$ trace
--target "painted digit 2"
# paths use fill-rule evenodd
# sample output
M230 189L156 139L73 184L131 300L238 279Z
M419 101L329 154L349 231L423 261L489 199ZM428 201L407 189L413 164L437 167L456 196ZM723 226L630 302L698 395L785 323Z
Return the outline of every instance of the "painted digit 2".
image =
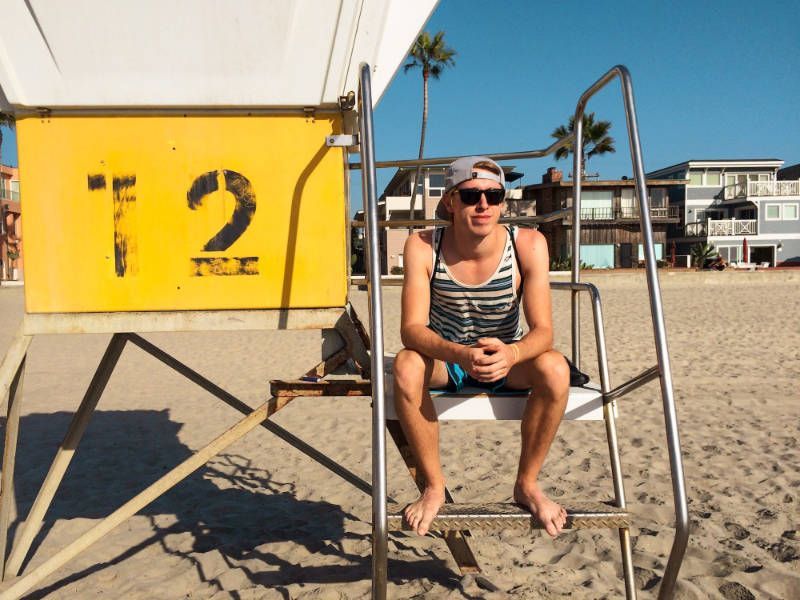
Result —
M249 180L235 171L223 170L226 190L233 194L236 204L230 219L219 231L206 242L203 251L208 252L224 251L230 247L244 232L250 224L256 209L255 195ZM191 275L196 276L221 275L258 275L258 257L192 257L191 262ZM205 196L218 190L218 171L209 171L196 178L187 193L187 200L190 209L195 210L201 205Z
M137 250L137 236L134 228L136 208L136 175L114 175L112 181L113 201L115 274L119 277L138 274ZM236 205L230 219L203 247L204 252L224 251L229 248L244 232L250 224L256 208L255 194L248 179L241 174L228 170L223 170L226 189L234 195ZM258 275L258 257L191 257L191 276L235 275ZM196 178L187 193L189 209L195 210L201 205L204 197L218 189L217 177L219 171L210 171ZM106 178L104 174L88 174L87 181L89 191L106 190Z

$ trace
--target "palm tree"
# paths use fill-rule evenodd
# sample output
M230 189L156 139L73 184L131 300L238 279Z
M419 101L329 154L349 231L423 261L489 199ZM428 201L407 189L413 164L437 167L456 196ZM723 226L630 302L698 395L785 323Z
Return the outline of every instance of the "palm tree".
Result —
M423 158L424 147L428 114L428 81L430 77L438 79L445 68L455 65L454 57L456 52L445 44L444 37L444 31L439 31L432 38L426 30L420 34L409 52L408 61L404 66L404 72L417 68L421 68L423 81L423 106L419 153L419 159ZM414 219L415 211L416 187L421 175L421 166L418 166L412 180L410 214L410 219Z
M587 160L597 155L615 152L614 139L608 135L611 125L610 121L596 121L594 112L583 115L582 135L583 139L582 146L581 179L585 178ZM553 138L560 139L574 133L575 117L571 115L568 126L561 125L550 134ZM564 159L573 153L573 141L558 149L555 154L556 159Z
M719 254L713 244L701 242L692 246L691 251L692 261L695 267L699 268L703 268L708 260L712 259Z

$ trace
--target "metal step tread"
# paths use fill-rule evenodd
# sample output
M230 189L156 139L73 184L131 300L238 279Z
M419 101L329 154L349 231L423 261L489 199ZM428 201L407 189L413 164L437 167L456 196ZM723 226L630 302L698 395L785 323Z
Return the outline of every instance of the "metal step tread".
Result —
M430 530L441 532L458 530L483 531L498 531L512 529L528 531L543 528L541 523L525 508L515 503L448 503L443 506L431 525ZM630 526L630 514L625 510L599 502L577 504L567 509L567 520L564 529L610 528L626 528ZM388 528L393 531L410 530L410 526L403 519L402 512L405 507L397 504L390 504L388 508Z

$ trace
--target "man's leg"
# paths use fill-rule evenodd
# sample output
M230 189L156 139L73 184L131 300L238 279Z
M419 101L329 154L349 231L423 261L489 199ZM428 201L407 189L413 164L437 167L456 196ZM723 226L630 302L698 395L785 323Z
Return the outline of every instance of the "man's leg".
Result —
M443 387L447 382L447 372L443 363L426 357L413 350L404 349L395 357L394 368L394 396L397 415L410 446L417 460L420 473L425 481L425 488L419 499L406 508L404 514L407 521L418 534L425 535L431 522L445 501L444 489L445 483L439 456L439 424L428 389L430 386Z
M538 476L565 411L569 392L569 368L563 356L555 351L549 351L536 358L514 366L508 376L507 386L517 388L531 387L532 391L527 403L522 422L522 446L514 496L515 501L528 507L543 524L548 534L554 538L560 532L566 521L566 511L542 492L538 482Z

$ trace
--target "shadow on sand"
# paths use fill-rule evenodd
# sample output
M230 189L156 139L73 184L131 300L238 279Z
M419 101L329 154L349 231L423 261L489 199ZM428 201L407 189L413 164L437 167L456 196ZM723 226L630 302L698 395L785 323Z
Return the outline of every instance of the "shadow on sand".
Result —
M202 557L205 552L219 551L228 567L243 570L253 586L271 587L289 599L288 584L330 584L370 580L372 558L347 552L343 540L360 540L369 549L369 536L346 530L345 522L360 520L330 502L296 499L294 483L276 481L269 471L254 466L248 457L223 453L138 513L149 517L154 534L122 553L29 593L25 598L42 598L87 576L124 561L153 544L159 544L165 552L192 562L200 581L224 590L214 573L204 573ZM33 556L57 520L66 519L101 519L193 453L177 438L181 425L170 420L168 411L138 410L130 411L96 411L26 560ZM72 415L63 411L51 414L32 414L21 418L16 473L18 519L25 519ZM422 552L403 545L403 534L393 538L396 547L415 556L413 561L390 560L389 578L396 583L425 578L449 589L459 590L468 598L456 573L431 551ZM289 541L302 546L310 553L335 558L338 564L306 565L287 561L268 545ZM193 537L191 550L171 548L167 536L190 533ZM162 515L175 516L168 527L157 525ZM20 524L19 520L11 525L10 540ZM253 569L253 559L263 562L263 568ZM234 599L240 596L233 590L227 590Z

